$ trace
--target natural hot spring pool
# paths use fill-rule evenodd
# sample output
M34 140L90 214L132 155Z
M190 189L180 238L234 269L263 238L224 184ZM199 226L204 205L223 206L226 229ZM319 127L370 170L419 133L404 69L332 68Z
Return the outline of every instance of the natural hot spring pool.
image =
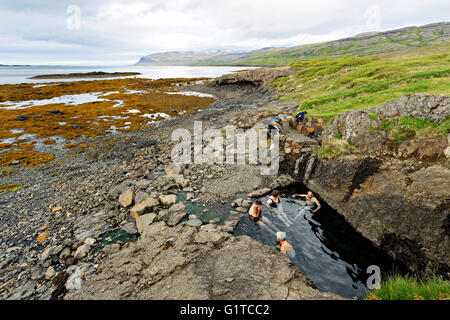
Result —
M287 216L293 223L289 228L271 210L264 206L262 214L271 221L278 231L286 232L286 238L295 251L295 257L291 258L292 262L303 272L314 281L319 290L335 293L347 298L362 297L368 290L366 286L367 279L371 274L367 274L367 267L371 265L379 265L382 277L395 272L405 273L405 267L397 265L386 253L377 248L349 225L343 217L319 199L323 207L316 214L290 196L294 193L306 193L307 191L300 185L296 185L288 190L281 192L283 209ZM235 229L235 235L248 235L253 239L267 245L276 245L276 236L251 221L246 213ZM268 196L261 199L265 204Z

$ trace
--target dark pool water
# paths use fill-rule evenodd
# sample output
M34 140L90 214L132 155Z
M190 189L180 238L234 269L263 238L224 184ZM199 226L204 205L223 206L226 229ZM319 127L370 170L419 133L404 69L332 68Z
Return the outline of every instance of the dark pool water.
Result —
M292 193L307 193L301 185L297 185L282 193L282 208L287 217L293 223L289 227L279 218L276 213L264 206L262 211L263 217L268 218L276 229L268 227L274 231L282 231L286 233L286 238L295 251L295 257L291 257L292 262L309 277L313 280L319 290L338 294L346 298L363 297L368 291L366 284L367 279L371 274L367 273L367 267L371 265L379 265L382 277L395 272L405 273L404 267L398 265L385 253L379 249L352 228L343 217L319 199L323 207L318 212L314 213L300 201L291 197ZM235 235L247 235L263 244L276 246L276 236L259 225L250 220L247 213L241 220L235 230ZM264 204L269 196L261 198Z

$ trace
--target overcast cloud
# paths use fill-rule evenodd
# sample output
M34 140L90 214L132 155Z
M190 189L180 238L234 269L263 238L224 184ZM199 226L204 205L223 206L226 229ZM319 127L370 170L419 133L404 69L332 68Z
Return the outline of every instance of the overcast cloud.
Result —
M375 1L353 0L344 1L328 0L278 0L274 1L258 0L106 0L1 0L0 5L0 64L70 64L93 65L132 64L146 54L164 51L183 50L197 51L219 49L241 51L273 46L288 46L332 40L355 35L362 32L387 30L401 27L447 21L450 10L450 0L386 0Z

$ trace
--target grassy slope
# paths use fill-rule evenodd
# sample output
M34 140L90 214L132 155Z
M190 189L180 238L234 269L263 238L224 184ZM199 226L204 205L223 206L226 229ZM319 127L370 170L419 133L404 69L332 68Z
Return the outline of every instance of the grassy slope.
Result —
M330 58L294 62L291 67L299 72L287 77L278 79L273 84L280 92L282 98L293 98L299 102L299 110L307 110L309 116L330 119L347 110L354 109L365 109L377 106L408 93L439 93L450 94L450 41L443 44L404 52L400 54L391 53L386 55L361 57L348 56L334 59Z
M425 281L420 280L410 277L394 276L382 282L381 288L373 290L365 299L368 300L450 300L450 282L435 276Z
M297 61L329 57L339 57L351 55L356 56L364 56L392 52L398 52L410 49L439 44L450 39L450 23L440 23L416 28L412 27L373 34L367 34L334 41L283 48L262 49L245 53L195 52L171 52L152 54L144 57L136 64L141 65L228 65L251 66L281 66L288 65Z
M399 30L395 30L391 32L385 32L367 36L363 35L335 41L284 48L276 48L268 50L258 50L250 52L238 61L230 64L253 66L278 66L287 65L300 60L307 60L330 57L355 56L364 56L392 52L398 52L413 48L417 48L439 44L449 40L449 24L439 24Z

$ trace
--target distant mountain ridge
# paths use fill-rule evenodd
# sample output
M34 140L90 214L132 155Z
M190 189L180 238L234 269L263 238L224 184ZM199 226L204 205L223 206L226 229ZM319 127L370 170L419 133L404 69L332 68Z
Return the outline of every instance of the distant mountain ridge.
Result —
M157 53L148 55L141 58L137 64L138 65L200 65L217 64L222 62L225 63L229 63L233 61L237 61L246 55L246 52L237 52L222 50L213 50L209 51L200 52L190 51L176 51Z
M301 60L308 60L316 58L335 57L350 55L355 55L359 56L401 51L438 44L450 41L450 22L439 22L418 27L414 26L380 32L369 32L346 38L332 41L289 47L274 48L270 47L247 52L236 52L224 50L218 50L201 52L189 51L176 51L151 54L141 58L135 65L159 65L212 66L216 65L237 66L275 66L288 65L293 62Z

